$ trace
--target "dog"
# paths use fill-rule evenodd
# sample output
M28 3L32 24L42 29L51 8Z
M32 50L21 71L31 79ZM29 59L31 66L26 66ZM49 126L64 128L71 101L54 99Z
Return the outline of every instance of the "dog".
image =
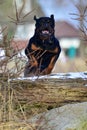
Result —
M55 24L54 15L49 16L51 17L44 17L36 18L36 16L34 16L34 20L36 21L35 28L35 32L33 36L34 37L31 37L27 46L25 49L25 53L28 58L28 61L25 67L24 75L25 77L41 75L45 75L50 74L53 69L56 62L60 54L61 50L61 48L58 40L56 39L54 34L55 32L54 27L55 29Z

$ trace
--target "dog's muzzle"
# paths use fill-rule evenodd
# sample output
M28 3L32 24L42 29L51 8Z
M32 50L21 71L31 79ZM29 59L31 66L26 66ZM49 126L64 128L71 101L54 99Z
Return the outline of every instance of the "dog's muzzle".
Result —
M54 30L51 28L49 29L43 29L39 30L40 38L43 39L49 39L51 35L53 35Z

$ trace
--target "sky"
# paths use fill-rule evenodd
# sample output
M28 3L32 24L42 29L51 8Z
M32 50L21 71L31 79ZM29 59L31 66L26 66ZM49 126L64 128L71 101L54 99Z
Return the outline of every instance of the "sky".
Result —
M42 8L42 9L46 16L51 16L49 15L54 14L55 19L56 21L60 20L64 21L65 20L69 22L75 26L78 27L79 23L78 25L78 21L73 19L74 18L76 17L70 14L73 13L77 14L78 13L76 8L75 5L70 1L72 0L66 0L66 1L61 8L60 4L58 5L59 4L55 4L55 0L38 0Z

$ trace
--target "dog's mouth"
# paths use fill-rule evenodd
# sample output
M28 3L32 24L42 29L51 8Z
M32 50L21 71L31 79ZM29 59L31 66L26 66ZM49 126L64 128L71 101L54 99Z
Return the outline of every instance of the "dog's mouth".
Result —
M42 34L45 35L49 35L50 34L49 30L42 30Z
M43 39L49 39L49 38L51 34L49 30L41 30L40 33L40 38Z
M39 35L41 39L49 39L49 37L53 34L54 30L50 28L51 29L46 28L44 29L40 29L39 31Z

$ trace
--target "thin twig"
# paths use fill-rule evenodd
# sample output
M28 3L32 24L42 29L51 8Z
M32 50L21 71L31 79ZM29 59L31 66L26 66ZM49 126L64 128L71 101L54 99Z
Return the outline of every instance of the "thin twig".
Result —
M37 9L33 9L33 10L29 12L25 15L24 14L23 19L29 15Z
M15 0L15 4L16 16L16 20L19 21L19 14L18 13L16 1Z

